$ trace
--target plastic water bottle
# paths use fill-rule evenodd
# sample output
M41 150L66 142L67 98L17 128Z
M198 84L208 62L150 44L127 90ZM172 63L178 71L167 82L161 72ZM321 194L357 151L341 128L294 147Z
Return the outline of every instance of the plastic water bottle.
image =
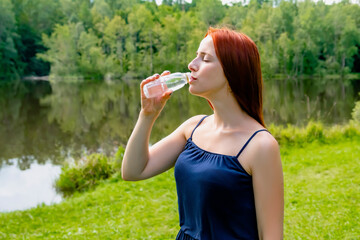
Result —
M169 75L163 76L162 76L156 80L148 83L144 85L143 90L144 93L147 98L152 98L161 95L169 89L173 91L180 89L188 83L190 79L190 73L184 73L176 72L178 73L173 73Z

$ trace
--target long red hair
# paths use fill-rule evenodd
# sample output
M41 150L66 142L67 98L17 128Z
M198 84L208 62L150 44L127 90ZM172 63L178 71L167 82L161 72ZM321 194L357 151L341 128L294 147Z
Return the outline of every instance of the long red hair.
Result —
M209 35L211 36L215 47L216 54L220 61L226 78L227 78L230 88L241 108L249 115L265 127L264 119L263 118L262 105L263 101L262 94L263 83L260 62L260 56L256 45L247 35L225 28L218 29L210 27L205 37Z

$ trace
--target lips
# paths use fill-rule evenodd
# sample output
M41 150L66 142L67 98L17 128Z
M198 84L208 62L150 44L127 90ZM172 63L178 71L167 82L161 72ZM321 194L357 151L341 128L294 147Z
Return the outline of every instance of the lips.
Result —
M191 76L189 81L190 85L192 82L197 80L197 78L196 78L192 76Z

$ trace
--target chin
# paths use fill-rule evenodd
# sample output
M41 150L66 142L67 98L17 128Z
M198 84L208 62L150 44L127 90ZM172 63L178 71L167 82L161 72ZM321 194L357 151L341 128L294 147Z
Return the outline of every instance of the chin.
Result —
M189 93L193 95L200 96L201 96L201 92L198 91L191 86L189 88Z
M203 91L198 91L190 90L189 88L189 93L194 96L201 97L207 99Z

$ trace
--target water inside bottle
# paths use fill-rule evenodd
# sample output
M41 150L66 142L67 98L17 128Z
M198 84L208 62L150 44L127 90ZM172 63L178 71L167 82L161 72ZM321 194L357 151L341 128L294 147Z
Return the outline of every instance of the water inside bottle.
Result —
M187 82L184 78L180 77L176 78L174 78L166 81L167 88L172 90L174 91L179 89L183 87Z

